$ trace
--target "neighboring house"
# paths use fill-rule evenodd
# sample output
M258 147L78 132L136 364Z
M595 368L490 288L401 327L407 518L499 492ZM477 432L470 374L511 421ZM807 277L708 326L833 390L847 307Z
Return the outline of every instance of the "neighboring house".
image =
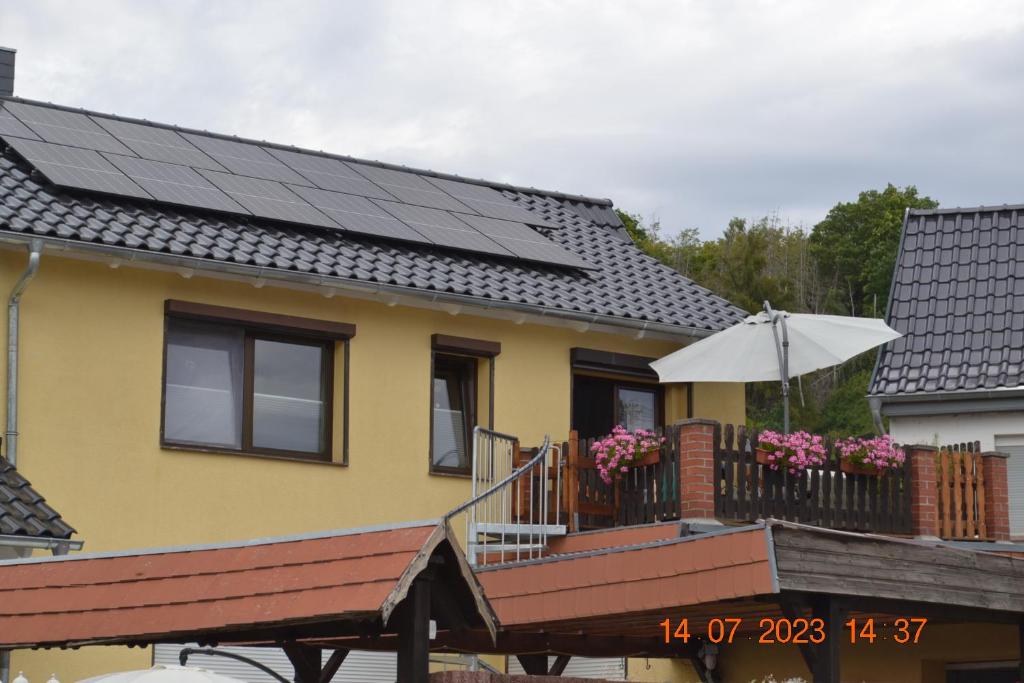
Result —
M221 541L438 517L468 498L472 429L477 424L519 436L525 446L566 439L574 427L587 437L608 432L615 423L654 428L692 415L738 424L745 420L743 385L661 386L645 363L743 319L743 312L634 247L607 200L461 178L0 96L0 291L9 291L26 267L27 250L42 250L38 273L23 293L20 313L19 468L62 507L95 551ZM150 665L151 651L87 647L78 653L15 651L12 664L37 680L57 671L61 680Z
M943 445L980 440L982 451L998 450L1009 454L1010 522L1012 536L1024 538L1024 206L966 208L907 211L888 307L888 324L905 335L881 349L869 392L871 402L889 421L890 432L898 442Z

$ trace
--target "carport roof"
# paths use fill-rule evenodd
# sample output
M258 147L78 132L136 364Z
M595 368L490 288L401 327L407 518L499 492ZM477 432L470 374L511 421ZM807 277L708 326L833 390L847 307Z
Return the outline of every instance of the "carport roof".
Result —
M413 581L426 572L435 580L435 594L449 605L448 612L472 627L494 631L495 620L467 563L455 546L447 524L432 521L236 543L107 554L90 554L0 563L0 647L130 644L199 640L203 642L234 642L293 639L308 634L385 633L393 611L406 595Z

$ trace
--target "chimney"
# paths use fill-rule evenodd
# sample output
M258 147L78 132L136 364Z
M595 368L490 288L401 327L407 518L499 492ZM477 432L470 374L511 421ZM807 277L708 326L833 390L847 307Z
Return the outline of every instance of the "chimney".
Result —
M11 48L0 47L0 96L12 96L14 91L15 62L16 50Z

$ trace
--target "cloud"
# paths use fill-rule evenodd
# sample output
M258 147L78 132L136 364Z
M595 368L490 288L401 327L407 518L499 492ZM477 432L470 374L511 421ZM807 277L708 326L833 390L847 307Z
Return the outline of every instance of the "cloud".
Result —
M660 218L667 231L698 226L707 237L718 234L732 215L755 217L773 211L798 224L813 225L835 203L885 183L914 184L946 205L1024 202L1015 152L1024 140L1018 117L1024 108L1024 10L1019 3L889 2L832 3L784 1L739 2L457 1L280 2L175 0L5 2L0 8L0 43L19 48L16 93L26 97L467 175L611 198L622 208Z

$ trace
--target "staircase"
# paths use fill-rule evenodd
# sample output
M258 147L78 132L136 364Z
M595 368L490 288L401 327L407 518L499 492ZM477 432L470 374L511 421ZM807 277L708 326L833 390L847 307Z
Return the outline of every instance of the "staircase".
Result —
M448 513L446 519L466 513L466 554L471 564L475 566L540 558L547 553L549 538L566 536L566 525L561 518L562 474L563 468L561 448L546 438L542 446L535 449L522 449L516 437L476 426L473 434L471 499Z

